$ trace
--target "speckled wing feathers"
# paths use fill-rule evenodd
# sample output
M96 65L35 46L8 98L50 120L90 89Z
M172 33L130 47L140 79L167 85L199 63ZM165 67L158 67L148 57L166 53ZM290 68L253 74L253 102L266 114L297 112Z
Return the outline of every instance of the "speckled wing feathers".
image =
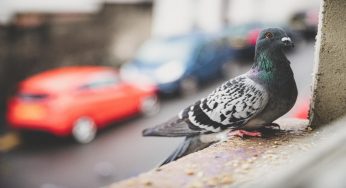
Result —
M242 126L249 120L264 109L268 101L268 94L262 86L256 83L245 75L241 75L224 83L205 98L202 99L183 111L179 118L186 119L191 129L201 129L202 132L218 132L227 128L238 127Z
M241 75L224 83L205 98L200 100L181 111L179 115L164 123L158 125L152 128L145 129L143 133L144 136L169 136L173 137L186 136L190 136L203 133L214 133L222 131L228 128L237 128L242 126L253 117L264 109L268 101L268 94L262 86L256 83L245 75Z

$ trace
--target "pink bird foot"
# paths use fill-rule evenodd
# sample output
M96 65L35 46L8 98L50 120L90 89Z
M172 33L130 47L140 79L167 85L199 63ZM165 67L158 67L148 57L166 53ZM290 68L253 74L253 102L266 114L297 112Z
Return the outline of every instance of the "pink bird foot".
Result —
M252 132L243 130L236 130L234 131L230 131L228 135L231 136L237 136L243 138L244 136L255 137L262 137L262 133L257 131Z

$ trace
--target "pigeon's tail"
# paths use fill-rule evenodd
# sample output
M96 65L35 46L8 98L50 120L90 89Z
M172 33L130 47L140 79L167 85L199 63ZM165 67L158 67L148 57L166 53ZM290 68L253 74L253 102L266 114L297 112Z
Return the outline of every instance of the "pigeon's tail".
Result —
M203 142L200 135L196 135L198 136L191 136L185 137L185 139L183 143L165 160L160 164L160 166L164 165L168 163L176 160L184 156L189 154L203 149L209 146L214 143L215 143L215 141L207 142Z
M143 136L154 136L173 137L180 137L191 136L200 134L200 131L190 129L187 123L183 120L182 120L178 116L174 117L168 121L151 128L146 129L142 131Z

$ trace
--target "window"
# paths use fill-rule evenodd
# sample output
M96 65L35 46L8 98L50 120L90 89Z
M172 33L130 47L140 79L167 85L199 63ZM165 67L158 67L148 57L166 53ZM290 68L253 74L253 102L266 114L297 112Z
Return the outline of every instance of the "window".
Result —
M40 93L19 93L17 94L18 98L20 98L21 100L28 101L41 101L46 99L50 96L48 94Z
M114 74L109 73L109 74L98 75L94 77L87 83L79 87L79 89L83 90L90 89L100 89L114 86L119 82L119 78Z

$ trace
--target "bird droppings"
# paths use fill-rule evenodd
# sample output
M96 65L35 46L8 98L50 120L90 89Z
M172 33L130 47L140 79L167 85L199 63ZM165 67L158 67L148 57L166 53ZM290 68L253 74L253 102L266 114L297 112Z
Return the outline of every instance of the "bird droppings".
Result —
M279 123L281 127L286 127L286 130L277 130L272 132L263 138L251 138L243 139L236 137L232 138L226 142L218 143L198 152L186 156L176 161L160 167L146 173L139 175L138 177L123 181L112 185L111 188L120 187L141 187L145 186L149 187L187 187L191 188L218 187L236 187L244 184L257 178L262 179L266 175L277 172L275 169L283 165L288 165L293 163L292 154L306 152L315 147L313 132L306 131L307 121L298 121L286 120ZM302 144L301 139L309 139Z
M150 180L144 180L143 183L145 186L152 186L153 184L154 183Z
M191 176L195 175L195 171L192 169L188 169L185 171L186 175Z
M222 177L221 182L221 184L230 184L234 182L234 178L231 176L230 175Z
M216 176L209 178L205 180L206 184L206 185L214 187L220 186L221 185L230 184L234 182L234 180L233 176L229 175L230 174L226 174L224 175Z

